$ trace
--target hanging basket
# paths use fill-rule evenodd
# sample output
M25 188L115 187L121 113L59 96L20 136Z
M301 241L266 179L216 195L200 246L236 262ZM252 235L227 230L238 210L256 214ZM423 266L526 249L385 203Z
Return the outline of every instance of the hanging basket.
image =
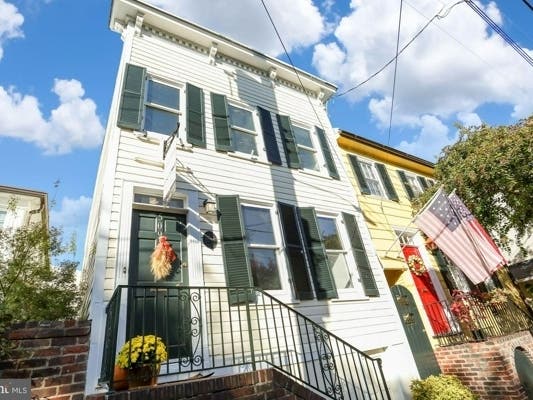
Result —
M409 268L411 272L418 276L420 276L427 272L427 269L422 259L419 257L415 255L410 255L407 260L407 263Z
M172 268L171 264L175 261L177 257L171 246L171 245L168 241L166 236L160 236L159 241L151 256L151 271L155 279L158 280L164 279L169 276Z

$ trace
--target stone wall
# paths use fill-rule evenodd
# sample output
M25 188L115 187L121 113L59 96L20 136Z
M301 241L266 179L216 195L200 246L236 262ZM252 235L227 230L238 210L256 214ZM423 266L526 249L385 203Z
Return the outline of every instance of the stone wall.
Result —
M486 341L436 348L435 352L443 374L455 375L467 386L482 399L493 400L527 400L528 398L520 382L515 367L514 352L517 347L523 349L531 360L533 360L533 338L529 330L509 335L490 339Z
M83 321L67 320L65 321L37 322L28 322L12 325L8 332L8 337L15 345L10 359L0 361L0 378L31 378L32 384L32 398L45 398L51 400L82 400L84 396L87 357L89 346L90 321Z

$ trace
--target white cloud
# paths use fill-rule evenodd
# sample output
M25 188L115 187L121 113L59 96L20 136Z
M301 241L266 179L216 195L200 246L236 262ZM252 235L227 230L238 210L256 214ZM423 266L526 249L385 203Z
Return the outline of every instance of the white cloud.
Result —
M481 126L482 122L478 114L476 113L463 112L459 112L457 116L458 121L464 126L469 127Z
M417 123L421 128L419 132L415 134L412 141L401 141L397 148L400 150L410 154L415 154L423 158L434 162L440 154L442 148L457 141L458 137L457 132L449 138L449 128L445 125L436 117L432 115L422 115L419 119Z
M234 0L148 0L154 5L185 19L192 21L273 56L278 56L283 53L283 49L261 3L255 0L239 0L237 11ZM289 52L301 48L309 46L319 41L326 29L325 22L318 9L311 0L294 0L290 1L278 0L265 0L266 5L273 20Z
M449 120L459 113L472 113L480 106L487 103L512 105L513 109L512 118L522 118L533 112L533 80L523 78L531 75L531 67L497 35L489 31L485 23L466 4L462 3L450 11L446 17L434 21L399 57L397 74L395 103L393 121L395 125L420 125L421 115L432 115L444 121ZM340 20L335 32L335 41L318 44L314 48L313 64L322 76L340 84L340 91L357 85L382 67L395 53L399 6L397 0L369 1L351 0L352 12ZM389 114L386 110L390 104L394 67L392 63L385 71L347 96L353 102L369 101L368 106L376 123L381 127L388 126ZM442 7L442 3L425 0L412 0L403 4L400 47L409 41ZM501 23L503 19L495 3L491 3L484 9L496 22Z
M94 148L101 143L104 133L104 129L96 113L96 105L92 99L83 97L85 93L80 82L74 79L70 80L55 79L52 91L59 97L60 103L58 107L51 111L51 116L47 119L42 115L37 97L20 94L14 87L4 88L0 86L0 136L20 139L34 144L41 148L48 154L65 154L76 148Z
M5 2L4 0L0 0L0 61L3 56L3 45L8 39L12 39L24 36L21 27L24 21L24 17L19 13L17 8L13 4Z

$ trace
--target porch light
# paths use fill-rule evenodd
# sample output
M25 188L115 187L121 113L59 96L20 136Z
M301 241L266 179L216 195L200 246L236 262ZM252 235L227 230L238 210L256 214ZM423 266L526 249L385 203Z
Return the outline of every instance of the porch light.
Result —
M216 202L212 200L208 199L205 199L203 202L203 206L207 214L213 215L217 213L216 204Z

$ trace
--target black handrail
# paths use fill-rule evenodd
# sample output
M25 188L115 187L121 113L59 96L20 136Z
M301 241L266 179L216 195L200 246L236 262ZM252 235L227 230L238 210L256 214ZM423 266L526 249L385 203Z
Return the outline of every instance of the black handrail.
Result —
M164 341L170 357L160 365L160 376L176 376L180 374L227 367L229 374L234 367L245 366L254 369L272 366L307 386L332 399L390 399L380 359L370 357L312 320L258 288L242 287L175 287L150 285L142 286L122 285L117 287L107 307L106 335L105 339L100 382L113 387L113 369L116 361L117 343L138 335L155 335Z

